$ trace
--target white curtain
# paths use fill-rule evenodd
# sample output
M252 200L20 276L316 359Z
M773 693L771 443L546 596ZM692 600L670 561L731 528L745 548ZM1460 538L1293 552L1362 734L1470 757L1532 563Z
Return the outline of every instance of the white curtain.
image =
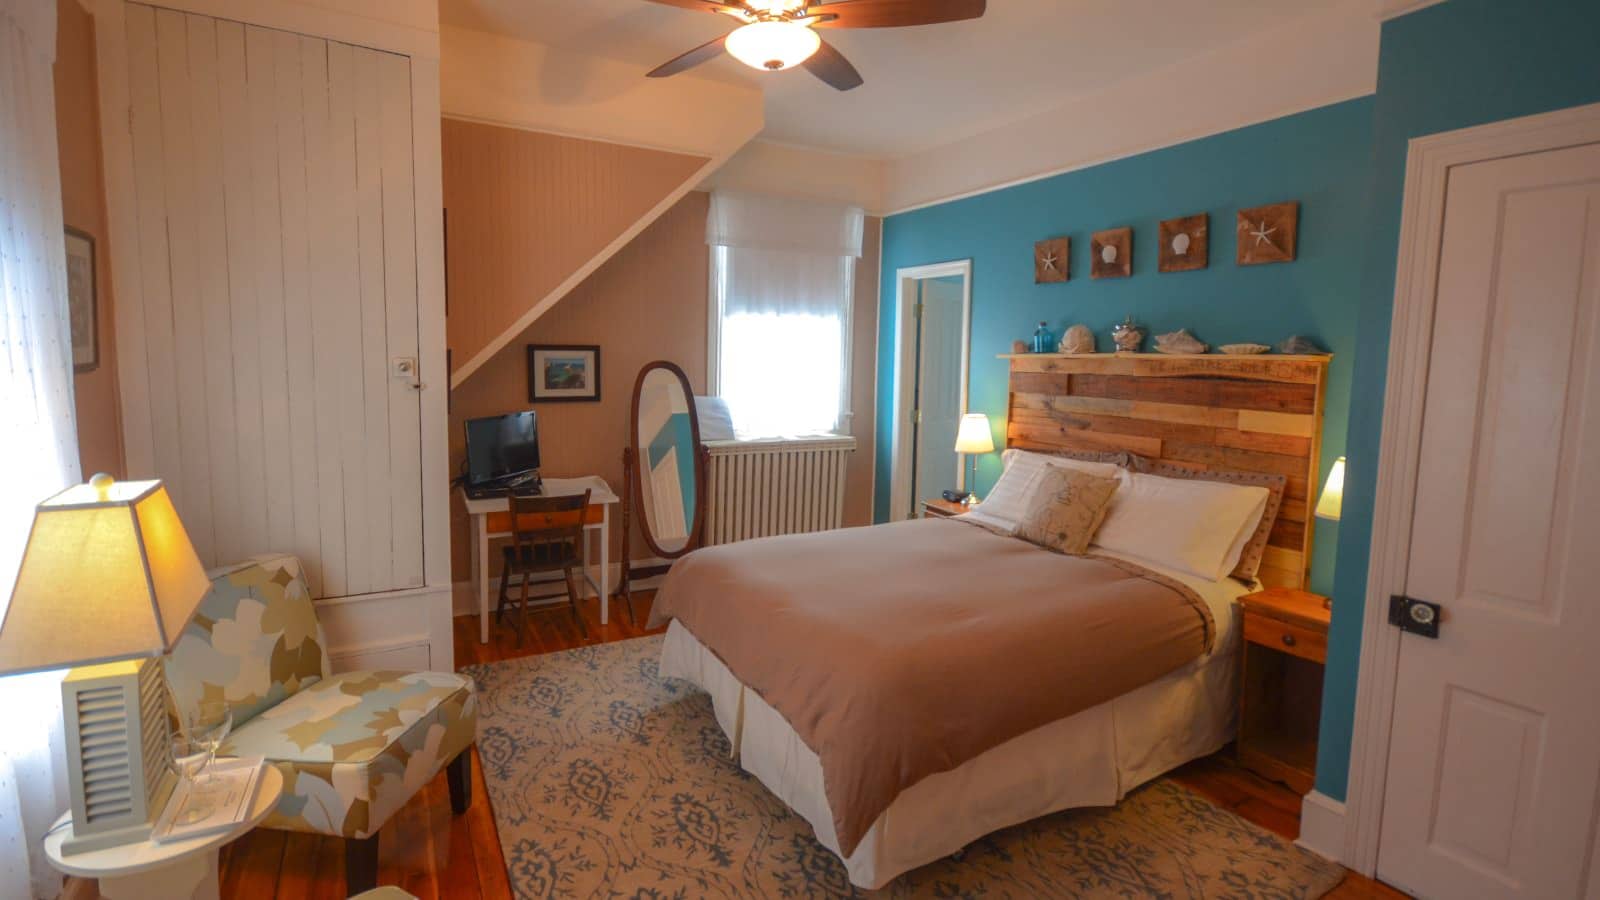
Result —
M708 243L713 246L718 394L726 400L740 437L763 437L844 431L848 428L851 313L855 259L861 255L864 215L861 209L778 197L718 191L713 193L708 224Z
M79 479L66 290L63 226L52 73L55 45L55 3L42 0L0 0L0 436L0 608L7 604L36 503ZM58 896L63 880L45 861L40 845L45 831L66 804L63 744L58 673L0 678L0 707L7 723L0 731L0 898Z

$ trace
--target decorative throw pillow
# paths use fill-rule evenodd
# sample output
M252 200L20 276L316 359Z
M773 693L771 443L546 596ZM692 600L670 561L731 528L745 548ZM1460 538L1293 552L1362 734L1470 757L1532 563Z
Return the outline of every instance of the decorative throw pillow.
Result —
M1112 498L1121 483L1117 479L1100 477L1075 469L1051 466L1043 470L1025 513L1018 522L1015 535L1044 548L1070 555L1083 555L1104 518Z
M1271 532L1282 505L1288 479L1282 475L1224 470L1200 470L1131 454L1132 469L1136 472L1172 478L1186 478L1268 488L1269 494L1268 501L1256 527L1245 543L1237 564L1229 574L1234 578L1246 584L1252 584L1261 565Z

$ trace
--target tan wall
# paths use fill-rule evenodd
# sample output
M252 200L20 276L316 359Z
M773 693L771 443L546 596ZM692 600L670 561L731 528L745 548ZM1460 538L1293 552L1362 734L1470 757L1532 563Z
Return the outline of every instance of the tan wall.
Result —
M448 338L453 370L462 366L706 164L706 158L445 118L442 128L443 190L448 232Z
M80 457L84 477L101 470L122 477L125 471L116 365L110 254L100 136L93 20L77 0L57 0L58 32L54 78L64 223L92 235L95 241L99 362L97 369L75 375L74 383Z
M452 393L450 444L452 471L459 471L463 453L463 420L533 407L538 410L543 470L549 476L599 474L620 493L623 484L620 455L625 443L633 383L639 369L651 360L666 359L683 366L696 392L705 390L707 354L708 254L704 233L710 195L692 191ZM853 406L858 445L848 472L846 518L850 525L870 522L879 221L867 220L866 254L859 263L855 308ZM601 348L601 401L596 403L528 403L526 348L527 343L598 344ZM458 498L452 505L453 577L459 581L470 577L469 546L464 512ZM472 253L470 265L497 266L492 253ZM467 264L465 252L457 252L453 234L450 267ZM632 554L636 559L650 555L637 539ZM620 532L613 528L613 551L619 550ZM514 194L505 193L499 202L518 203Z

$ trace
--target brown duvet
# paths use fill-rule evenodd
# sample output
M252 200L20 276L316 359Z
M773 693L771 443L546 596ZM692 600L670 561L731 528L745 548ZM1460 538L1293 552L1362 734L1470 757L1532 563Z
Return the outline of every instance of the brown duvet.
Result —
M676 563L655 597L651 626L678 619L745 684L781 714L819 759L842 853L847 856L899 793L928 775L952 769L1006 741L1147 684L1210 650L1215 633L1211 615L1199 597L1178 582L1119 560L1065 556L955 520L926 519L861 528L763 539L700 549Z

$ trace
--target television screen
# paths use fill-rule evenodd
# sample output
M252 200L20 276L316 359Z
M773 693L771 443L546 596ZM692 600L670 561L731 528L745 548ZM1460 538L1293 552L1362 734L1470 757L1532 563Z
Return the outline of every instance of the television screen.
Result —
M469 485L481 485L540 468L536 415L533 410L502 416L473 419L466 421L467 477Z

